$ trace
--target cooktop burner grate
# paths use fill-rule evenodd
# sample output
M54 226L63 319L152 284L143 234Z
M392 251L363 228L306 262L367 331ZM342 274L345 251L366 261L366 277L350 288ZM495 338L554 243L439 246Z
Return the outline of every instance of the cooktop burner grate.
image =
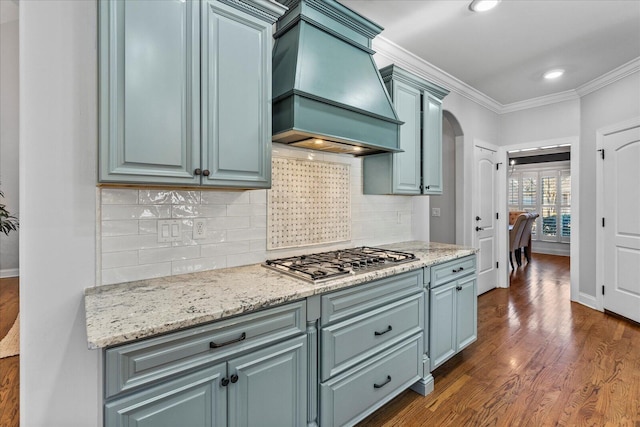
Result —
M409 253L364 246L354 248L269 260L265 262L263 266L315 283L333 279L345 275L389 266L410 261L415 259L415 255Z

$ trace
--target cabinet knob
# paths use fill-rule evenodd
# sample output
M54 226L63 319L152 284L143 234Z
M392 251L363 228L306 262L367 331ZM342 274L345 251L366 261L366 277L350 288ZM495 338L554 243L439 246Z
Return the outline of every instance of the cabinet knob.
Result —
M228 386L229 383L229 379L228 378L225 378L221 379L221 386L225 387Z
M456 289L458 291L462 290L462 287L461 286L457 286Z
M200 175L202 174L202 170L199 168L198 168L194 170L194 174L196 175Z
M481 231L485 229L482 227L476 227L476 231Z
M238 380L239 379L238 375L234 374L232 375L231 375L230 379L231 383L236 383Z
M202 175L206 177L208 177L210 175L210 171L206 169L203 172L202 170Z
M426 188L424 189L429 190L430 189L430 185L428 185L424 187Z

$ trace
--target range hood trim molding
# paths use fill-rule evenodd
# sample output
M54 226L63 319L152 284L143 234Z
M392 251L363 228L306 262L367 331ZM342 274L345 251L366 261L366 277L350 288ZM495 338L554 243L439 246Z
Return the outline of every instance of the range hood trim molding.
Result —
M386 153L400 153L406 150L401 149L382 147L357 140L334 136L335 135L324 135L314 134L309 130L298 128L294 128L274 134L272 142L290 145L310 139L321 139L330 142L335 142L348 145L364 147L376 151L369 154L364 153L359 155L368 155ZM299 134L304 137L287 143L282 140L290 136L294 136ZM318 150L322 152L327 150Z
M334 30L305 15L300 15L289 22L275 33L274 36L276 39L281 35L287 32L291 28L296 25L301 21L303 21L311 25L340 39L345 42L350 44L355 47L364 51L371 55L375 55L376 51L357 42L350 38L346 37Z
M331 100L297 89L292 89L273 99L272 102L274 104L282 100L284 100L292 96L298 96L332 105L336 107L362 114L371 117L400 125L404 124L404 121L394 119L348 105Z
M371 40L383 31L383 27L359 14L351 9L341 4L334 0L305 0L304 4L317 11L348 27ZM285 16L291 13L296 13L296 8L302 5L303 2L299 0L279 0L283 5L289 9ZM300 16L307 16L301 9ZM277 27L278 31L281 29Z

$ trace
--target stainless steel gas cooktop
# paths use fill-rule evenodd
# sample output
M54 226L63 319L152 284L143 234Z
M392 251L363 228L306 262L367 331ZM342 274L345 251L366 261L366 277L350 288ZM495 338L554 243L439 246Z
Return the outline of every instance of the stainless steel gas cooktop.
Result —
M414 260L416 256L410 253L364 246L360 247L277 259L267 260L262 266L314 283L318 283L350 274L354 274L383 268Z

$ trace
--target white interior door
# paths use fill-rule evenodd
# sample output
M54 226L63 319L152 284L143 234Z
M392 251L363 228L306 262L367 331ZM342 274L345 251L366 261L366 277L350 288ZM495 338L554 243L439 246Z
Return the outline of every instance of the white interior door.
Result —
M497 175L496 166L497 152L486 148L475 146L476 176L474 182L474 220L475 246L479 249L478 258L478 295L497 287L497 237L496 222L497 190L496 181Z
M624 131L604 136L603 145L605 154L603 163L604 257L604 308L640 323L640 154L640 126Z

